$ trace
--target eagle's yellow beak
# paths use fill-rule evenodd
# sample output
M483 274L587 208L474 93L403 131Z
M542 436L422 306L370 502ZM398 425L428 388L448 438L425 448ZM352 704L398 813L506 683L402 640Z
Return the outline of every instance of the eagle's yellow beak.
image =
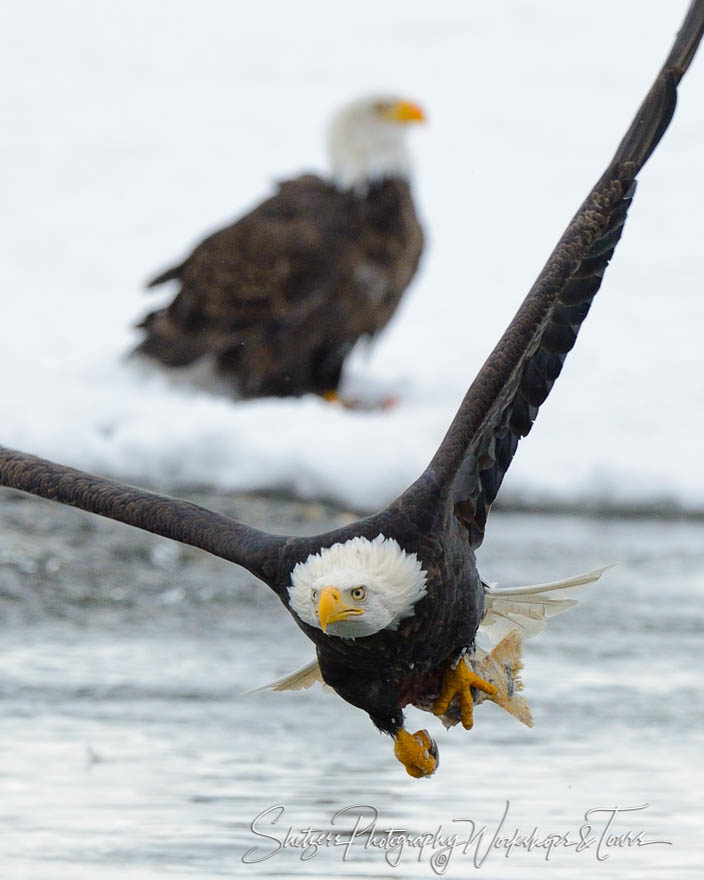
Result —
M338 588L333 587L325 587L322 591L318 603L318 614L322 631L326 632L328 625L339 621L351 616L359 615L364 613L363 609L342 602Z
M388 111L388 117L393 120L400 123L419 122L424 122L426 118L423 110L419 105L409 101L402 100L395 103Z

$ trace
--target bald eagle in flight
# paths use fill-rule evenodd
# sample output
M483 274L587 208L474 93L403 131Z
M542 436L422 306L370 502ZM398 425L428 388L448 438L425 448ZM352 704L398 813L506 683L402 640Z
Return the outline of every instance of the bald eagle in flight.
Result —
M482 622L513 624L516 607L524 603L530 620L550 615L550 588L520 589L497 595L480 579L474 553L483 540L487 516L522 436L526 436L571 350L620 237L635 190L635 178L666 130L675 109L677 86L692 59L704 31L704 0L693 1L669 56L607 168L573 218L525 300L476 377L430 464L415 482L384 510L347 526L315 537L288 537L266 533L193 504L153 494L7 449L0 451L0 483L105 516L202 549L243 566L271 587L316 648L316 673L345 700L367 712L378 729L393 736L395 755L414 778L431 775L437 767L437 749L426 730L412 734L404 729L403 707L411 703L452 721L458 714L465 728L471 727L473 702L492 692L493 683L478 675L466 658ZM564 588L596 577L596 573L559 584Z
M148 284L150 288L175 279L181 288L170 304L147 315L139 326L145 335L135 351L168 367L183 367L202 360L213 368L219 385L225 382L240 398L299 395L312 392L333 397L340 383L344 361L360 337L373 337L388 324L416 271L424 242L411 195L406 137L409 125L425 118L419 105L396 97L381 96L359 100L341 109L328 130L332 180L308 174L280 183L277 193L233 224L205 238L182 263L161 273Z

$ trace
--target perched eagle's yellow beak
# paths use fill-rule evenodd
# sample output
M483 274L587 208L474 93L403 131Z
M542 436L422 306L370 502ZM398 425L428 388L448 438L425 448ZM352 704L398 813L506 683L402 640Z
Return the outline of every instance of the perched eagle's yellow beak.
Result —
M323 588L318 603L318 614L322 631L326 632L328 625L347 618L347 617L363 614L364 610L353 605L349 605L342 602L338 588L330 587Z
M392 105L388 111L388 117L394 121L402 123L417 122L424 122L426 117L423 110L419 105L409 101L401 100Z

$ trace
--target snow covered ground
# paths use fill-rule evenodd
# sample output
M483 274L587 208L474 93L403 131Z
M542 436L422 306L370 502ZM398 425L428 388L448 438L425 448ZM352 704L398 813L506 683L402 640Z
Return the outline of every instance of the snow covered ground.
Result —
M173 488L198 482L228 488L283 488L370 508L384 504L416 477L431 457L467 386L520 302L570 217L603 169L660 65L685 12L686 2L511 0L489 4L458 2L261 2L129 0L121 4L11 0L0 13L3 135L0 139L2 321L0 325L1 442L88 469ZM393 324L371 351L358 350L350 364L349 385L400 393L402 403L390 413L346 412L315 399L238 403L179 387L122 360L137 338L132 326L144 312L174 292L145 296L142 281L184 254L203 235L267 195L274 179L325 167L323 128L330 113L346 99L379 89L397 91L424 104L430 125L412 132L418 200L430 241L421 272ZM507 499L657 503L666 499L704 510L701 440L704 430L704 289L704 54L684 80L675 122L644 172L623 240L576 346L530 437L523 443L501 494Z

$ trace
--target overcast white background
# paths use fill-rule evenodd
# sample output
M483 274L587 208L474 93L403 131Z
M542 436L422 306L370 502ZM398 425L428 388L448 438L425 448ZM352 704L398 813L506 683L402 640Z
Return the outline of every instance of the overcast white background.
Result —
M414 479L429 460L469 383L530 286L565 225L607 162L661 63L684 14L686 2L468 2L242 3L139 0L131 3L9 2L0 11L1 118L0 158L1 442L91 470L174 488L194 482L239 489L282 488L366 507L381 506ZM204 234L236 217L270 192L274 179L325 168L324 126L340 103L373 90L396 91L425 105L430 123L412 132L418 206L429 238L421 271L395 320L371 351L358 350L350 363L349 386L400 394L398 408L384 413L347 412L313 398L238 403L177 387L126 364L122 357L138 339L131 325L172 293L145 295L143 280L182 257ZM523 442L501 495L504 499L651 502L667 499L704 510L704 469L700 463L704 422L704 289L704 56L684 79L674 123L644 171L623 239L574 350L530 437Z

